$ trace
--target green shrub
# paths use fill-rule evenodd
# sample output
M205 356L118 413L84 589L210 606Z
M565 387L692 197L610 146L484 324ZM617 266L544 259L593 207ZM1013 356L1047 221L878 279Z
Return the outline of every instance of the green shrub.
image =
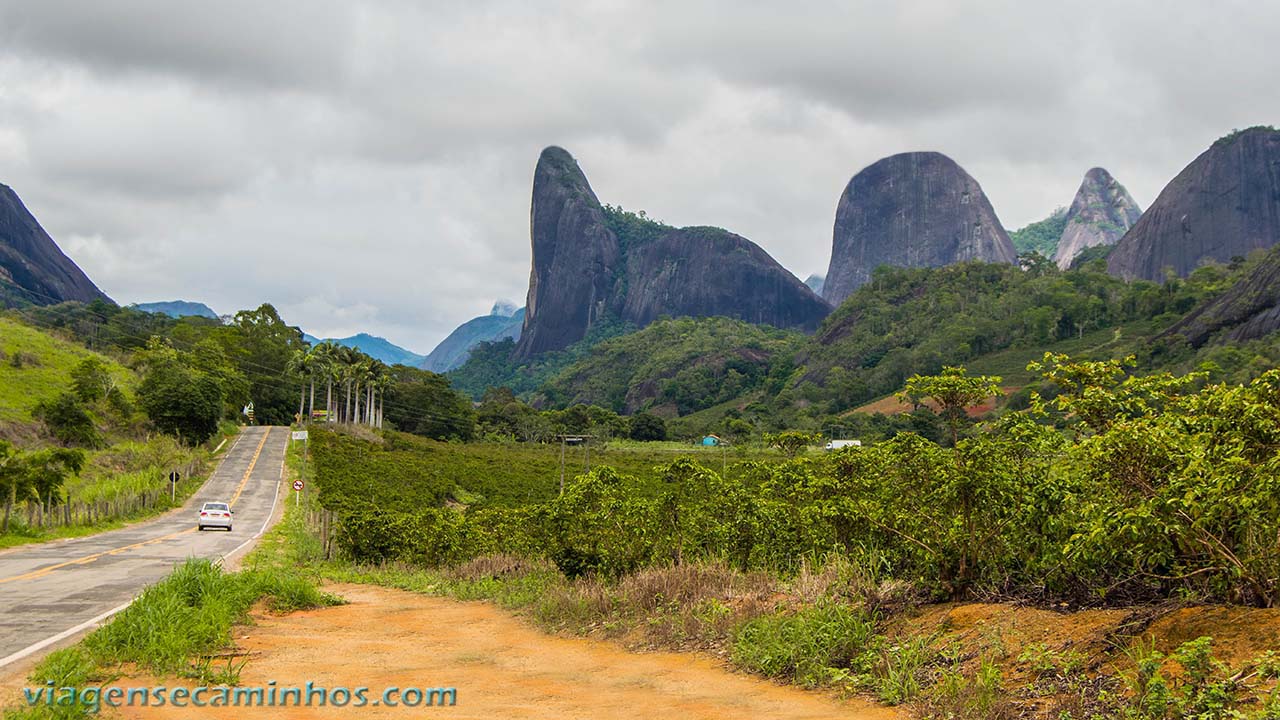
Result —
M856 677L871 673L876 660L875 652L881 640L875 633L875 619L862 611L843 605L829 604L803 609L792 614L766 615L750 621L738 631L731 654L735 663L747 669L770 677L789 680L808 687L823 685L831 679L833 671L843 671Z
M103 439L96 426L93 417L75 394L64 392L52 400L40 404L36 407L34 415L41 420L55 437L64 444L91 448L100 447L103 443Z

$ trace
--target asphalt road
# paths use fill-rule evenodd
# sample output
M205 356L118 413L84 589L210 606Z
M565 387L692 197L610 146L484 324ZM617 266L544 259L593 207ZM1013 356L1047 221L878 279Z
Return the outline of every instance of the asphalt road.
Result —
M0 553L0 667L17 660L93 624L105 614L128 604L143 588L167 575L174 565L192 557L219 558L239 549L260 534L271 518L274 503L285 500L286 491L281 485L285 450L290 436L288 427L248 427L237 438L214 473L182 510L121 529L81 538L24 546ZM234 512L233 530L212 529L197 533L195 521L199 506L205 501L230 501Z

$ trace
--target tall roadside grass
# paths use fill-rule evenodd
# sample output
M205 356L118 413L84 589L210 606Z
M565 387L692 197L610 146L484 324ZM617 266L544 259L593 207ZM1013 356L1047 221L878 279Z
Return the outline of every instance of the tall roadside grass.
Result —
M217 457L212 451L224 439L230 439L239 430L233 425L224 425L219 434L206 446L195 448L185 447L169 436L157 435L144 440L122 442L105 449L91 452L83 470L65 483L52 509L35 502L15 508L9 533L0 536L0 548L60 538L80 536L118 527L127 522L148 518L182 505L201 486L215 466ZM171 487L168 474L177 471L180 481Z

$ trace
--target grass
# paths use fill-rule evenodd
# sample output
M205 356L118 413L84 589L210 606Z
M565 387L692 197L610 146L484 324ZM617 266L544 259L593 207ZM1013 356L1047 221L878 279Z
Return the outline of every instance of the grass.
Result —
M856 677L870 673L874 660L874 651L881 639L876 633L874 616L862 610L845 605L832 603L805 608L790 614L779 613L761 616L745 624L736 634L732 657L736 665L771 678L787 680L806 687L815 687L828 684L835 675L832 671L840 671Z
M209 656L232 647L231 627L247 620L250 607L264 599L272 613L337 604L342 601L319 590L315 584L300 574L263 570L228 573L209 560L193 559L177 567L169 576L146 589L131 605L78 644L51 653L39 663L28 678L29 687L97 687L118 677L123 671L135 669L157 675L190 678L204 684L236 684L244 661L219 664ZM65 707L27 707L5 712L5 720L24 718L82 718L96 714L96 708L85 704Z
M120 528L130 523L150 518L182 505L207 479L206 470L214 456L210 451L224 438L229 440L239 429L227 423L205 448L186 448L167 436L155 436L145 441L129 441L90 454L89 462L79 476L69 479L65 487L73 509L73 524L48 527L28 527L24 522L24 513L16 509L9 533L0 535L0 549L60 539L85 536ZM171 500L168 473L174 469L183 470L183 476ZM87 515L85 505L98 505L102 512L91 520ZM186 468L194 469L194 473L186 473Z
M33 422L32 411L41 402L52 399L70 387L70 372L86 357L95 356L102 360L115 380L131 394L138 382L135 374L111 358L97 354L72 342L63 340L43 331L10 319L0 317L0 422L27 424Z

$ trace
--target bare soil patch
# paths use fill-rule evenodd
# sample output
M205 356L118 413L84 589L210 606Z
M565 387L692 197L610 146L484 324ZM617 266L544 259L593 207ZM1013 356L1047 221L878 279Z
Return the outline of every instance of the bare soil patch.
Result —
M678 718L682 720L757 717L788 719L849 718L864 720L888 720L906 717L906 713L853 699L784 686L732 671L709 656L686 653L633 653L607 641L549 636L508 613L484 602L461 602L365 585L339 585L327 588L351 601L349 605L295 613L281 618L255 613L256 625L236 629L236 644L250 658L241 675L241 685L303 686L308 681L329 687L370 686L372 699L386 687L457 687L457 706L445 708L216 708L201 709L200 718L244 718L246 713L265 718L415 718L426 712L457 718L588 718L595 719ZM190 718L191 708L150 708L121 711L126 718ZM123 685L151 682L138 677L118 681Z

